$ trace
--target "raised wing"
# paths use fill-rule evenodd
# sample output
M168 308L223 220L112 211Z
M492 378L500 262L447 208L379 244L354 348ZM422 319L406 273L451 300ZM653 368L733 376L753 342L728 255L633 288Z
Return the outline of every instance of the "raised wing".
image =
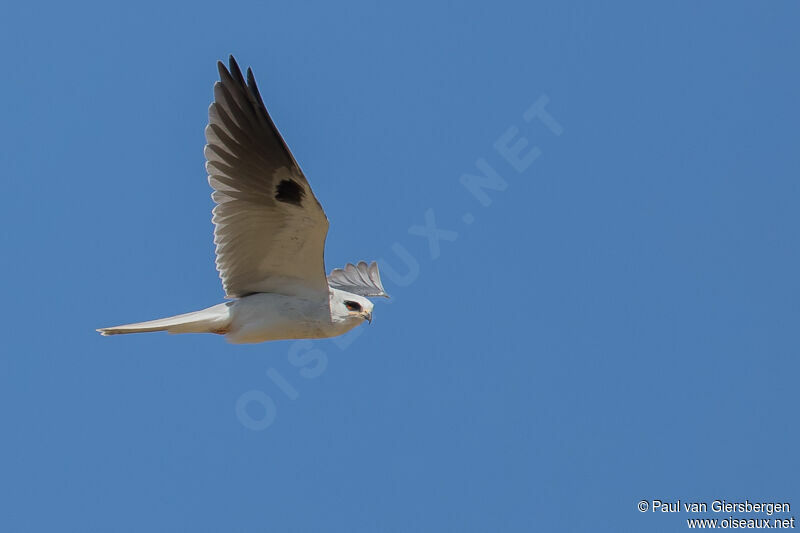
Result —
M348 263L344 269L335 269L328 275L328 283L330 287L367 297L384 297L389 298L384 289L381 282L377 264L375 261L368 265L362 261L355 265Z
M205 153L209 183L214 190L212 197L217 204L213 210L214 240L216 247L216 263L227 297L240 297L259 292L272 292L290 295L328 294L323 257L328 221L309 184L267 112L258 90L252 71L248 69L246 82L234 58L230 56L230 72L221 61L217 64L221 80L214 85L214 100L209 109L209 123L205 131L207 142Z

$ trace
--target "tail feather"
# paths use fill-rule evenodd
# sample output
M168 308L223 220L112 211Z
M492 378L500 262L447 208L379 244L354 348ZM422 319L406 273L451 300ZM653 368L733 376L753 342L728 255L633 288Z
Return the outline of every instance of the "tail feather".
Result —
M231 302L227 302L197 311L160 319L105 328L96 329L102 336L133 333L164 331L171 333L200 333L207 332L223 334L227 332L231 321L229 309Z

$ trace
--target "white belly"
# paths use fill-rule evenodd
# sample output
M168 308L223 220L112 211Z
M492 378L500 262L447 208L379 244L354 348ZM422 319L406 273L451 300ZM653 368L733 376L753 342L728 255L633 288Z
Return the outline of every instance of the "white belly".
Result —
M359 323L354 321L333 323L328 300L317 302L276 294L260 293L245 297L234 302L231 308L231 325L226 337L231 343L257 343L274 340L322 338L340 335L351 329Z

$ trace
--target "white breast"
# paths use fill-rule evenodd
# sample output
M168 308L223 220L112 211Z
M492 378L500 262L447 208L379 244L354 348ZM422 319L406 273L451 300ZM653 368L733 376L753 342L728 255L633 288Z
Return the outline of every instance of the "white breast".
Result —
M233 343L257 343L273 340L316 338L324 338L343 334L357 324L356 322L332 322L328 298L323 301L314 301L272 293L258 293L236 300L231 308L232 325L225 338Z

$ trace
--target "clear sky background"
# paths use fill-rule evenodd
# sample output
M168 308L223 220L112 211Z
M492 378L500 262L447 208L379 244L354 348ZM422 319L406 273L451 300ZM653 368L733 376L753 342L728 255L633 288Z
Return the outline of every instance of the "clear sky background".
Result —
M800 511L798 405L800 290L798 3L780 2L549 2L409 3L391 9L366 3L237 2L7 3L0 24L2 52L0 160L4 199L0 380L0 528L4 531L380 532L501 531L683 531L688 514L639 513L641 499L788 501ZM264 99L332 222L325 255L329 269L357 259L380 260L391 302L377 302L374 323L341 340L235 346L211 335L99 337L94 328L185 312L222 301L213 259L210 191L204 171L203 136L218 61L232 54L255 71ZM461 184L462 174L478 174L478 159L495 170L507 187L476 196ZM425 226L427 212L445 234L432 245L412 227ZM527 142L516 168L500 152L522 139ZM545 102L551 121L523 115L535 103Z

